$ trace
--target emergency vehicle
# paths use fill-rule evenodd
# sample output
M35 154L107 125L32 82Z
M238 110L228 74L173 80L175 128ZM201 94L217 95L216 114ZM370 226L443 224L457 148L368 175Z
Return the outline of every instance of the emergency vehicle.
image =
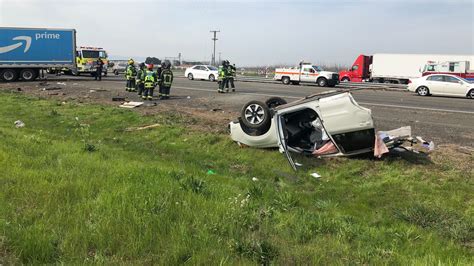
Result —
M339 83L339 74L334 72L325 71L318 66L313 65L310 63L301 62L298 67L288 68L279 68L275 69L275 73L274 80L281 81L284 85L292 84L296 85L300 83L315 83L322 87L327 87L325 86L333 87Z
M96 47L92 47L82 46L77 48L76 53L76 69L63 69L64 72L68 74L79 75L84 73L92 75L95 75L96 68L95 67L97 58L101 58L104 64L103 67L103 76L107 76L108 56L106 51L102 48Z
M439 62L429 61L423 68L422 72L422 76L433 74L449 74L461 77L470 81L474 81L474 69L471 69L470 62L468 61L459 61Z

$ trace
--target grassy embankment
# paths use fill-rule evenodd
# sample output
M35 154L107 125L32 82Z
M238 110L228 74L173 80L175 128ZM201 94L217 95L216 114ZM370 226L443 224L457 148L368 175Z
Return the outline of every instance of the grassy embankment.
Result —
M291 171L284 157L275 151L238 148L228 137L190 129L186 124L197 123L197 119L178 115L142 116L133 111L96 105L66 104L0 92L0 170L0 264L23 263L51 263L118 262L178 264L186 262L194 264L240 263L319 264L376 263L471 264L473 256L474 187L471 168L462 168L447 158L435 163L419 160L415 162L397 157L375 160L365 158L321 160L298 158L307 166L296 174ZM138 131L126 131L126 128L148 125L159 122L159 127ZM15 128L12 123L18 119L25 122L25 128ZM315 171L323 176L319 180L308 175Z

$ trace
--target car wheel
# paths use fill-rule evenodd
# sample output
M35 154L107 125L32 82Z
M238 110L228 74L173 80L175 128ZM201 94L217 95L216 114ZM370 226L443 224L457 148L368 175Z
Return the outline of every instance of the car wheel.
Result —
M209 80L212 82L216 81L215 80L215 76L212 74L210 75L209 76Z
M343 82L348 82L351 80L347 77L344 77L340 80Z
M103 72L103 76L106 77L107 77L108 72L107 74L107 72Z
M318 85L321 87L326 87L327 85L327 79L325 78L319 78L317 81Z
M468 98L473 99L474 99L474 89L472 89L468 92L467 96Z
M290 78L288 77L283 77L282 79L282 83L286 85L289 85L290 83Z
M37 71L33 69L22 69L20 73L20 78L25 81L32 81L36 79L37 77Z
M16 81L18 78L18 74L16 70L12 69L6 69L1 72L0 77L3 81L10 82Z
M287 104L287 101L282 98L278 97L271 97L265 101L266 106L269 108L274 108L281 105Z
M241 111L241 115L242 121L248 128L254 129L265 130L269 126L271 119L270 115L270 111L266 104L259 101L251 101L244 105Z
M429 93L429 89L427 87L423 86L422 86L418 88L416 92L417 92L418 95L423 96L427 96L431 93Z
M187 77L188 77L189 80L193 80L194 78L192 73L189 73Z
M114 70L114 74L116 75L120 75L119 74L118 70Z

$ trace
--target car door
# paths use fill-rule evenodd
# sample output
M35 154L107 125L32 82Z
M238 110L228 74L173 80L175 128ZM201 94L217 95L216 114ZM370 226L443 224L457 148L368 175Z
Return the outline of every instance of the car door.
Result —
M308 82L315 83L316 81L316 71L310 66L304 66L301 71L301 81L304 82Z
M433 75L426 78L426 86L432 94L443 94L443 92L445 84L444 79L442 75ZM425 84L420 84L423 85Z
M465 83L459 79L455 77L449 76L444 76L444 79L446 84L444 90L445 90L445 94L450 95L465 96L466 94L467 87Z
M276 119L278 136L278 144L280 152L284 153L291 167L296 171L297 169L296 165L288 149L287 143L287 139L285 135L284 126L285 128L285 122L283 116L277 114L275 118L273 119Z
M204 67L202 66L196 66L195 75L196 79L202 79L204 75L203 75L202 71L203 72Z

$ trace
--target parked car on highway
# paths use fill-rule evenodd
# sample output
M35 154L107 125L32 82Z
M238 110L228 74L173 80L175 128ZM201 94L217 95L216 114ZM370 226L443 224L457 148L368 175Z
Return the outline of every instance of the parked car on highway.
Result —
M127 69L128 62L124 60L122 61L117 61L113 62L114 64L112 68L113 73L116 75L118 75L122 73L125 73L126 67Z
M231 138L235 141L245 145L262 148L279 147L280 151L284 153L292 167L296 170L296 166L290 155L289 151L298 153L324 157L331 156L346 156L370 152L374 149L375 137L374 123L371 114L371 110L358 105L350 93L343 91L330 91L308 96L294 102L288 103L283 99L276 97L268 99L265 103L258 101L249 101L242 109L239 119L230 123Z
M412 80L408 85L408 90L412 92L416 92L419 96L439 95L456 96L466 97L474 99L474 84L460 77L454 75L444 74L433 74Z
M209 65L196 65L186 69L185 73L185 77L186 77L190 80L198 79L205 80L215 81L217 79L218 75L218 70L216 67Z

